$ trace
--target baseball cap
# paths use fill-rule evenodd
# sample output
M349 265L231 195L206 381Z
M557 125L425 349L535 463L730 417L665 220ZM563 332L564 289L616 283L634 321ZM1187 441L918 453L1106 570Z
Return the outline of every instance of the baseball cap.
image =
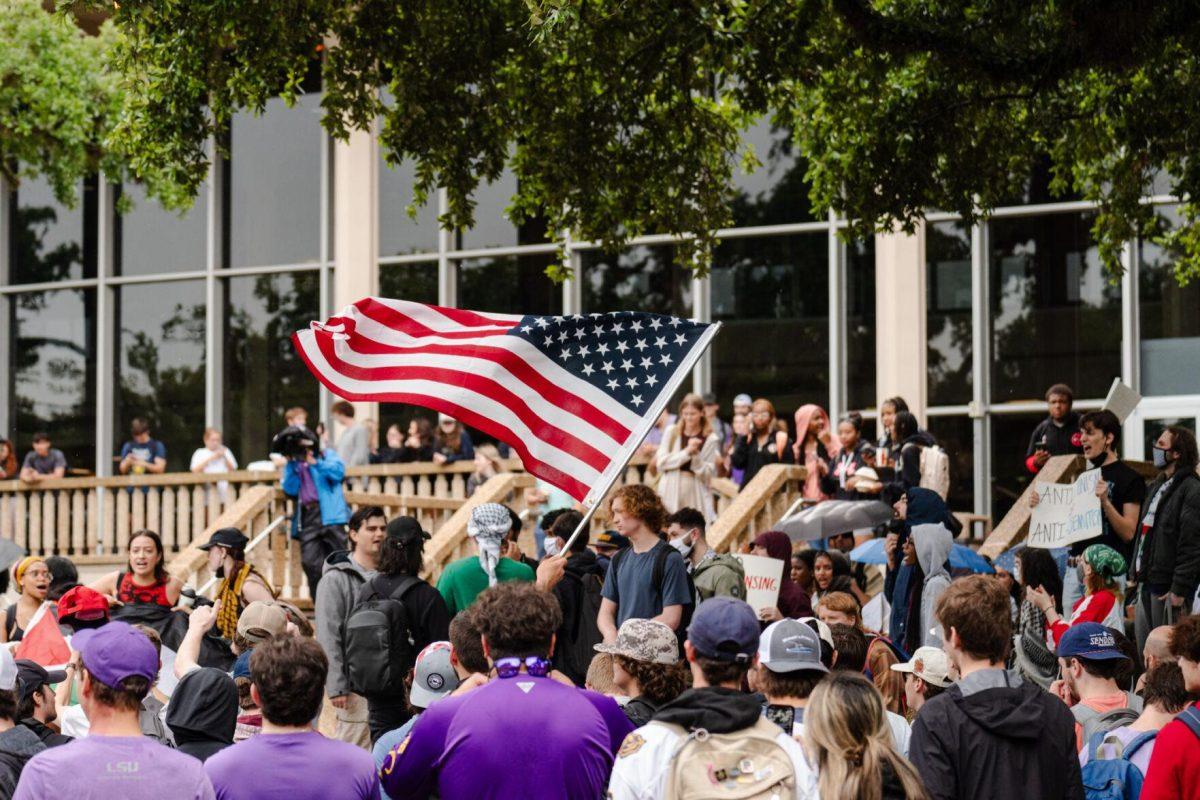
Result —
M1118 649L1116 639L1111 630L1099 623L1093 622L1082 622L1068 628L1060 640L1056 654L1062 658L1074 657L1097 660L1106 660L1125 659L1126 655Z
M72 637L71 646L80 653L83 665L94 678L110 688L118 688L121 681L128 677L139 676L153 682L158 674L159 660L155 646L145 634L125 622L113 621L100 627L76 632ZM3 688L4 670L0 666L0 688Z
M749 406L752 405L752 399L750 395L745 393L741 393L736 395L733 401L732 405L736 406L741 405L745 405Z
M718 404L717 396L712 392L705 392L702 396L702 403L705 405L714 405Z
M593 647L597 652L624 656L636 661L666 665L671 665L679 661L679 651L676 633L664 623L646 619L632 618L625 621L619 628L616 639L612 644L598 644Z
M235 679L242 677L251 678L250 667L250 658L252 654L253 650L246 650L238 655L231 670L231 676Z
M622 549L630 545L628 538L612 530L606 530L599 534L593 542L593 546L607 548Z
M418 520L410 516L402 516L392 519L387 525L386 534L389 539L393 539L399 542L410 542L418 539L427 540L431 538L430 534L423 530Z
M697 606L687 632L687 638L697 653L704 657L726 662L749 663L757 652L759 640L759 622L753 609L744 601L726 596L717 596L705 601Z
M0 691L12 691L17 688L18 678L18 668L14 660L11 650L7 647L0 647Z
M215 546L227 547L233 549L244 549L250 540L237 528L222 528L213 533L209 540L197 548L206 551Z
M804 670L813 670L821 672L829 672L821 662L821 641L816 631L806 624L795 619L784 618L769 625L761 634L758 651L760 663L773 672L782 673Z
M452 643L445 641L437 641L430 644L419 653L416 660L414 677L408 701L417 708L426 708L458 687L460 681L451 663Z
M62 670L48 671L40 665L33 661L25 659L15 661L18 679L19 701L23 701L44 685L62 683L66 678L66 672Z
M916 649L910 660L904 663L892 664L889 669L897 672L913 674L931 685L942 688L950 687L953 682L950 678L950 665L948 657L943 650L937 647L923 646Z
M274 636L286 633L288 619L286 611L282 607L271 601L252 601L243 611L238 620L236 629L238 634L256 645Z
M107 617L109 610L109 601L104 595L84 585L80 585L72 588L63 594L58 603L59 620L65 617L72 617L79 620L90 621Z
M816 617L803 617L798 620L815 630L821 642L826 643L832 650L836 649L833 639L831 630L828 624Z

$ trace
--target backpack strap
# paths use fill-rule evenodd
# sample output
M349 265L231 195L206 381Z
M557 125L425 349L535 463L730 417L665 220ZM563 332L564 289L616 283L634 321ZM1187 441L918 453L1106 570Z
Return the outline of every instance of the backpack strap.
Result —
M655 556L655 560L652 573L652 584L656 592L661 593L665 577L665 565L670 553L673 548L661 540L654 546Z
M5 624L5 631L10 642L15 631L17 619L17 603L15 603L9 605L5 612L6 621Z
M1122 755L1126 760L1130 760L1138 749L1140 749L1146 743L1154 741L1157 735L1158 731L1148 731L1140 734L1128 743L1125 747Z
M1183 723L1200 740L1200 714L1195 705L1191 705L1176 716L1176 719Z

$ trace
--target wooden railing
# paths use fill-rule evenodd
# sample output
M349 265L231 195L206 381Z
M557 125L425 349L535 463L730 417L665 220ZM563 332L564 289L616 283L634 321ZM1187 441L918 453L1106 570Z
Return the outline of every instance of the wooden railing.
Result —
M707 543L719 552L736 552L751 541L758 533L771 529L802 493L806 473L804 468L799 466L774 464L763 467L743 490L734 497L707 532Z
M994 527L984 543L979 549L980 554L993 559L1025 539L1027 535L1032 512L1030 497L1038 482L1057 483L1071 483L1088 467L1083 456L1064 455L1051 457L1017 500L999 524ZM1144 480L1152 480L1158 472L1152 464L1142 461L1126 461Z

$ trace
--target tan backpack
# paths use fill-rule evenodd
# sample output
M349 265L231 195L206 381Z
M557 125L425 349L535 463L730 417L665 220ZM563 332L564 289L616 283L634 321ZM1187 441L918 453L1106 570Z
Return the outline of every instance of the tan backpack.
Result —
M781 732L778 725L760 716L753 726L730 733L714 734L702 729L689 732L681 726L658 722L650 724L664 725L677 733L682 739L673 752L663 800L792 800L796 794L797 778L789 753L776 741Z

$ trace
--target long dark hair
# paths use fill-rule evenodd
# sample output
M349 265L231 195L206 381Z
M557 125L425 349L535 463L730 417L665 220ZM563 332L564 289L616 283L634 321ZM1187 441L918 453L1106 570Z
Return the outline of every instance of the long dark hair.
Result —
M423 417L414 417L417 427L417 434L421 447L432 446L434 439L434 431L433 426L427 418Z
M915 416L907 411L899 411L896 415L893 424L893 440L898 445L903 444L905 440L915 435L918 431L918 424Z
M401 542L389 536L384 541L381 553L378 572L383 575L393 576L402 575L419 575L423 562L424 538L418 537L406 542Z
M1062 611L1063 582L1054 558L1046 549L1025 547L1017 552L1016 557L1021 569L1020 584L1025 587L1039 587L1046 591L1053 599L1056 610Z
M156 582L165 582L168 577L165 567L165 553L163 544L160 536L156 532L146 529L133 532L129 540L129 547L131 548L134 541L138 538L144 537L150 539L155 545L159 558L154 570L154 574ZM127 569L131 574L133 571L131 562L127 561Z
M1184 474L1195 471L1200 463L1200 454L1198 450L1196 436L1189 430L1181 426L1169 426L1165 431L1171 434L1171 449L1177 453L1175 474Z

